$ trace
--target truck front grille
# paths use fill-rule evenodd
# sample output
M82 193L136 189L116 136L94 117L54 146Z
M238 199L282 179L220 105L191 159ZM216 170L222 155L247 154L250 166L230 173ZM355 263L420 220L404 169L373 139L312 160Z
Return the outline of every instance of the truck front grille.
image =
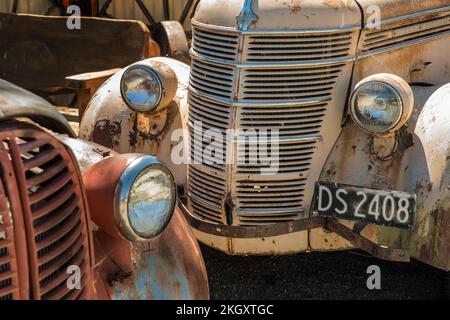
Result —
M318 179L322 166L335 141L322 139L325 131L336 139L340 129L340 123L347 93L358 34L358 30L344 30L252 31L244 32L202 24L193 21L193 37L189 119L191 158L204 156L202 162L194 161L189 165L188 180L188 196L190 208L197 217L211 222L238 225L251 225L268 224L300 219L308 216L314 182ZM226 135L228 129L240 130L259 133L276 133L276 138L270 138L265 145L260 140L242 139ZM222 163L213 163L206 152L212 141L218 145L223 141L227 143L222 145ZM205 139L198 139L193 128L195 123L201 123ZM278 158L275 174L264 174L271 168L270 159ZM219 138L213 140L208 138L210 130L215 130ZM268 144L270 153L264 152ZM252 161L256 153L258 161Z
M19 194L21 198L29 264L30 297L34 299L81 299L91 296L91 266L88 235L89 230L82 192L76 165L72 156L62 144L53 137L27 124L13 123L10 128L3 126L0 132L0 139L12 163L19 188ZM79 267L81 279L81 289L70 289L67 284L69 266Z
M236 61L238 52L239 43L239 39L237 34L224 33L219 33L205 29L195 29L195 36L193 39L192 44L196 51L200 53L205 56L215 59L222 59L228 61Z

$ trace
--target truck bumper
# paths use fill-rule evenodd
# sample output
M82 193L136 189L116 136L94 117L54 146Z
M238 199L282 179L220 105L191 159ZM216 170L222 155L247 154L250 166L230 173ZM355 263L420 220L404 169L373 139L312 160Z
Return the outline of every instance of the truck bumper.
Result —
M360 234L362 230L356 227L350 228L345 222L332 218L328 218L316 216L300 220L270 225L254 226L240 226L218 225L201 220L191 214L186 207L179 201L181 209L193 228L198 239L208 245L230 254L285 254L310 250L308 235L309 230L322 228L327 232L332 232L338 235L349 243L348 248L355 248L360 249L374 256L386 260L407 262L410 258L408 251L403 249L390 248L374 243Z

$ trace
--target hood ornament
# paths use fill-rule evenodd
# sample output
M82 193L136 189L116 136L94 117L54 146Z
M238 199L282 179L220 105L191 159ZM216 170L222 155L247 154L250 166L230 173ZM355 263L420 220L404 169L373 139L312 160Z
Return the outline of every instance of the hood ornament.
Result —
M238 29L242 31L248 31L249 27L253 23L258 19L256 15L254 14L253 10L254 0L245 0L243 8L239 15L236 18L237 23L238 25Z

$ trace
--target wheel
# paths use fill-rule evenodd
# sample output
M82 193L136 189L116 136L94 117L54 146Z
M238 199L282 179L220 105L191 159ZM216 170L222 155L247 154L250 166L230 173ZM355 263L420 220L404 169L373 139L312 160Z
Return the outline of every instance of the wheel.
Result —
M163 56L167 56L188 64L190 63L189 47L185 32L182 25L177 21L163 21L156 24L156 25L152 30L152 38L159 44L162 57Z

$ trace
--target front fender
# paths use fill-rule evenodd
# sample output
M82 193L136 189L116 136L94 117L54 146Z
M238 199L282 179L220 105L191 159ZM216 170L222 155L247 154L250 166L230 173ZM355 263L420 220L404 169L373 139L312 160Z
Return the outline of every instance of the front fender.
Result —
M97 295L100 299L127 300L184 300L199 299L204 300L209 298L209 290L206 269L199 246L192 232L183 215L177 206L171 221L168 226L160 236L147 242L133 243L113 238L104 233L96 232L94 236L96 247L96 257L97 265L95 270Z
M381 189L399 190L417 194L417 209L414 229L409 231L383 226L369 225L362 231L362 235L375 242L389 247L407 249L413 257L445 270L450 270L449 254L450 248L450 167L449 163L450 155L450 114L447 109L450 98L450 83L438 89L434 87L413 87L415 99L415 108L406 128L402 131L399 137L397 150L389 160L379 160L371 152L372 137L355 126L350 118L346 123L321 173L320 180ZM343 248L351 247L350 243L335 235L319 230L311 230L311 246L316 249ZM342 222L352 227L354 223Z
M126 68L118 72L100 87L91 100L80 124L80 137L112 149L119 153L141 153L156 156L166 164L172 172L178 185L183 184L186 176L186 162L183 158L184 154L171 155L176 152L176 148L184 144L182 130L186 124L188 104L187 99L187 90L189 78L189 66L176 60L163 57L156 57L138 62L140 64L146 64L151 66L152 62L163 63L173 69L178 79L178 86L176 94L172 102L164 109L152 114L135 112L127 106L121 96L120 89L120 80Z

